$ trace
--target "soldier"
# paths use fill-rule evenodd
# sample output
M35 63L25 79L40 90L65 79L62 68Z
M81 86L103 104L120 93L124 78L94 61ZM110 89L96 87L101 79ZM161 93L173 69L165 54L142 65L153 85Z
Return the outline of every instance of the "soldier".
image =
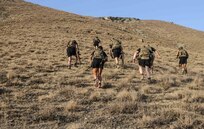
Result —
M121 41L114 39L114 43L110 45L111 52L110 50L111 58L112 56L115 60L116 66L118 69L120 67L119 64L119 59L123 60L122 61L122 66L124 66L124 54L122 45Z
M81 63L79 55L80 55L79 51L78 42L77 44L76 40L72 40L68 42L66 52L67 50L68 62L68 68L71 69L72 56L75 56L76 57L76 61L74 65L77 66L78 61L80 63Z
M102 75L101 77L103 69L105 63L108 59L107 54L103 51L103 47L102 46L98 46L97 49L95 49L92 53L90 58L92 70L94 78L95 84L96 87L101 88L102 88L102 84L101 86L102 80Z
M134 64L135 62L135 60L138 59L139 67L139 71L141 75L141 80L143 80L146 74L148 80L151 81L150 72L150 66L151 66L150 62L150 58L151 52L147 46L143 45L141 48L137 49L138 50L134 53L133 60Z
M188 52L182 47L179 47L176 58L179 58L179 66L182 70L182 74L187 74L187 60L189 56Z

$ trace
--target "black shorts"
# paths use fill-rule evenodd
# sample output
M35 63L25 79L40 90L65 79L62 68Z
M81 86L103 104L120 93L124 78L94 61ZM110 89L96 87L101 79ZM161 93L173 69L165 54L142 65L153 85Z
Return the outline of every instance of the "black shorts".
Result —
M180 57L179 60L179 64L187 64L187 57Z
M143 67L147 66L150 67L151 66L150 61L150 59L139 59L138 62L139 60L139 65Z
M113 54L113 57L116 58L116 57L120 58L122 54L122 52L120 48L117 48L112 50Z
M76 48L74 47L68 47L67 50L67 55L68 57L75 56L77 55L76 50Z
M103 70L104 62L101 60L103 59L94 58L91 65L92 68L102 68Z

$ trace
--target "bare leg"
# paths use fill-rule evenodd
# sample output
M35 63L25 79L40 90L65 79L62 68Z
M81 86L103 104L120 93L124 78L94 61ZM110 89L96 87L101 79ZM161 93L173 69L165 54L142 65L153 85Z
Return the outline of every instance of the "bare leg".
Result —
M187 64L184 64L185 75L186 73L187 75Z
M71 69L71 65L72 57L70 57L72 56L68 57L68 65L69 69Z
M182 74L187 74L187 69L186 64L182 64Z
M103 69L101 68L99 68L98 76L99 82L99 87L101 87L102 79L102 73Z
M77 60L79 64L81 64L80 55L79 57L79 52L77 52L76 59Z
M97 68L93 68L92 72L94 77L95 82L95 86L98 87L98 79L99 69Z
M77 66L78 62L78 56L76 54L76 57L75 64L73 65Z
M118 69L119 66L119 58L117 57L115 57L115 61Z
M145 79L144 78L144 70L145 68L139 65L139 71L141 75L141 80Z
M146 75L149 80L150 78L150 68L147 66L145 66Z
M120 55L123 56L121 58L122 62L122 66L124 66L124 54Z
M139 65L139 71L141 75L143 74L143 70L142 66Z

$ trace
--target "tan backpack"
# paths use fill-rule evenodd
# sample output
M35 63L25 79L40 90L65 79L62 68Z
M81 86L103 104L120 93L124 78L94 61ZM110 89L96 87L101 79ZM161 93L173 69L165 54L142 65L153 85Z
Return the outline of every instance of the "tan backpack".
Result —
M179 51L179 57L188 57L188 54L186 50L183 49Z
M150 54L151 54L149 49L148 48L144 46L144 47L141 48L140 53L140 58L143 59L149 59L150 58Z
M99 59L105 59L103 52L103 50L99 49L98 47L94 52L94 56L92 57Z

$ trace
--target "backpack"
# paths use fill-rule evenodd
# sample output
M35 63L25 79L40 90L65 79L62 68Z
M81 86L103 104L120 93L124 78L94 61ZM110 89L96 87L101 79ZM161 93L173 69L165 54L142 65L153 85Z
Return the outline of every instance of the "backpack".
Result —
M186 50L183 49L179 51L179 57L188 57L188 54Z
M115 49L121 48L121 43L119 42L115 42L117 43L114 43L112 48Z
M153 59L154 57L154 52L152 47L151 46L147 46L148 50L149 48L150 56L149 54L150 59Z
M140 58L143 59L150 59L150 54L151 54L149 49L148 48L144 46L144 47L141 48L140 53Z
M105 59L105 57L102 50L100 49L96 49L94 52L94 56L92 57L99 59Z

